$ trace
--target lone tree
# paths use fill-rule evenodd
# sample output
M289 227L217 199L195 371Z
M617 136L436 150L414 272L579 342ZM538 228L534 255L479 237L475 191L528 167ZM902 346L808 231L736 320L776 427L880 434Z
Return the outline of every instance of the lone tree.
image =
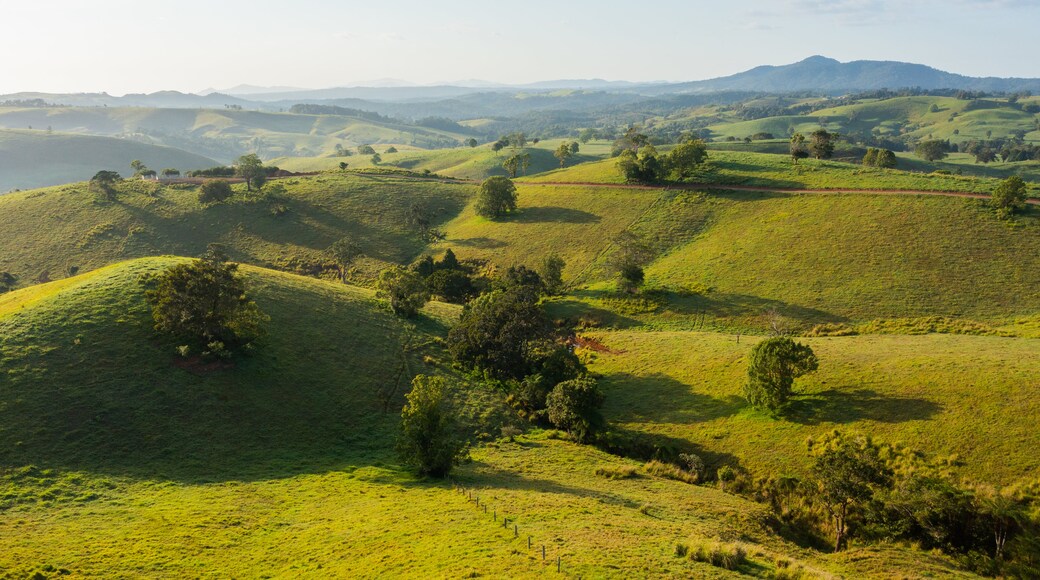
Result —
M130 167L135 171L134 176L140 176L143 171L147 170L146 165L140 160L135 159L130 162Z
M199 197L200 203L207 204L224 202L233 195L233 191L229 182L225 180L207 180L200 186Z
M606 425L600 410L604 402L604 396L598 387L595 380L587 376L561 382L555 386L546 399L548 418L553 425L568 432L579 442L589 442Z
M371 163L374 165L378 165L382 162L382 158L380 154L376 153L372 155L371 159Z
M554 252L552 252L544 257L541 266L538 271L542 281L545 293L551 296L561 294L565 288L565 284L563 278L563 270L566 265L564 259Z
M744 387L744 396L753 407L776 412L784 406L792 394L794 379L818 369L818 361L816 355L809 346L798 343L787 337L780 336L763 340L751 350L747 381Z
M339 169L343 171L344 171L348 168L349 164L346 162L340 162L339 165Z
M696 139L694 140L689 140L676 146L668 155L668 164L677 179L684 180L691 176L696 169L707 159L708 154L705 143L702 140Z
M267 174L262 161L256 153L241 156L237 159L235 165L235 171L236 175L244 179L247 186L247 191L252 191L254 187L259 191L267 181Z
M991 202L996 209L999 216L1003 219L1008 218L1017 211L1025 208L1026 204L1026 185L1020 176L1010 176L999 184L995 189L992 195Z
M357 146L357 151L359 155L372 155L376 153L376 152L372 146L365 144Z
M894 475L881 456L880 448L866 437L850 437L835 431L831 436L819 442L810 439L808 448L815 458L811 473L815 486L814 501L822 504L832 521L834 528L834 549L836 553L846 547L850 521L854 516L852 506L863 506L869 503L877 491L891 488Z
M810 134L810 139L809 150L816 159L830 159L833 155L835 147L835 142L838 136L837 134L829 132L821 128Z
M468 147L473 148L477 147L479 143L476 138L469 138L465 143Z
M475 210L478 215L491 219L497 219L517 209L518 196L516 187L510 179L499 176L494 176L486 179L481 185L475 205Z
M246 294L244 281L237 273L237 264L230 263L220 250L212 248L205 256L192 262L173 266L157 277L153 289L147 291L146 296L151 305L156 330L189 342L188 346L205 349L202 354L227 358L233 351L251 348L264 333L263 324L267 318Z
M364 254L360 246L351 236L346 236L336 241L328 248L327 252L333 259L339 269L340 277L341 281L346 281L346 275L351 265Z
M799 133L795 133L791 138L789 148L793 163L797 164L798 160L809 157L809 153L805 145L805 136Z
M947 158L949 146L946 142L938 140L930 140L919 143L915 149L915 154L926 161L933 162Z
M396 266L395 267L382 271L377 282L377 297L388 301L391 309L396 315L406 318L411 318L416 316L421 308L429 301L429 292L421 276L415 272Z
M108 199L114 199L116 191L114 185L122 180L120 174L114 171L106 170L100 170L90 180L91 187L96 189L105 194Z
M435 477L445 477L466 454L466 443L458 436L455 415L449 404L447 393L448 388L444 378L419 374L412 382L412 388L407 397L407 402L401 413L401 433L397 447L401 459L421 475Z
M613 240L618 247L616 254L611 258L610 263L616 271L620 279L620 289L627 292L633 293L643 284L645 276L644 267L651 259L652 253L649 247L633 233L625 231Z
M560 164L560 168L563 168L568 160L573 156L570 145L566 143L561 143L559 147L554 151L554 156L558 159Z
M421 241L430 242L440 240L445 238L445 234L432 226L434 214L427 206L420 202L415 202L409 208L405 218L406 225L415 229Z

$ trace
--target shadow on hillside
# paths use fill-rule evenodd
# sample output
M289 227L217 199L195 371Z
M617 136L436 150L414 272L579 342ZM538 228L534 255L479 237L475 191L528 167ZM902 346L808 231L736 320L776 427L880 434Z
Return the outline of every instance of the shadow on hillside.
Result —
M455 239L453 238L448 241L454 245L466 247L470 247L480 249L498 249L508 246L509 244L503 241L492 238L484 237L472 237L474 238Z
M565 223L580 224L597 223L601 221L600 216L581 210L570 208L550 206L538 206L534 207L527 207L516 213L510 215L502 221L520 223Z
M926 399L883 395L871 389L840 391L832 389L824 392L800 396L789 402L784 414L785 419L805 425L815 425L823 423L849 423L866 420L884 423L900 423L910 421L930 419L942 410L942 405Z
M719 398L696 391L696 386L689 385L661 373L640 376L627 373L611 373L602 380L607 402L606 413L609 419L627 423L664 423L693 424L733 416L747 405L743 398L733 395L723 398Z

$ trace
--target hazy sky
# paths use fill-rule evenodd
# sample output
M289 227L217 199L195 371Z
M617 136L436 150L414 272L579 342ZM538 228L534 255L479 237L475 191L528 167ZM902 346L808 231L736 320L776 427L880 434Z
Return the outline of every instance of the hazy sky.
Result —
M396 78L422 83L468 79L515 82L570 78L595 78L637 80L695 80L731 74L762 64L787 64L817 53L842 60L871 59L916 62L967 75L1040 77L1035 39L1040 29L1040 0L597 0L385 0L166 0L0 0L0 94L19 91L127 93L231 87L242 83L320 88L373 79Z

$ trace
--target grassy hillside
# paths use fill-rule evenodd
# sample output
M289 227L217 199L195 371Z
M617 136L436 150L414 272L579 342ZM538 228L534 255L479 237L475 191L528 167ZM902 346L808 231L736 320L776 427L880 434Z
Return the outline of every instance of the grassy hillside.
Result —
M638 467L634 463L540 434L480 445L455 477L491 509L486 514L445 482L417 480L397 465L392 451L397 414L382 412L381 396L405 356L414 372L436 372L444 366L436 345L403 356L400 342L407 331L426 337L457 310L434 304L415 332L375 305L368 291L249 267L243 269L251 293L270 318L268 338L254 356L237 359L233 369L180 368L167 341L154 339L139 277L178 262L176 257L122 263L68 280L19 291L0 298L0 533L0 568L17 577L35 573L122 576L467 576L538 577L552 570L560 556L564 574L588 577L675 576L730 577L734 574L673 556L674 544L720 537L746 543L750 560L740 572L765 576L781 557L820 576L888 576L911 562L924 574L950 573L948 562L898 547L858 548L837 556L816 554L780 539L768 529L765 508L707 487L697 487L641 474L618 482L595 475L597 467ZM499 522L504 515L517 526L517 536ZM391 397L399 408L403 388ZM462 390L459 396L487 397Z
M278 180L265 196L248 196L241 185L235 186L238 194L225 204L200 206L196 186L161 186L139 182L123 182L115 202L106 200L83 183L0 196L0 227L6 234L0 238L0 269L20 276L22 283L63 277L72 265L83 271L128 258L166 254L199 255L210 242L224 243L233 258L255 264L293 268L324 259L323 252L335 241L348 234L356 238L367 256L359 268L372 271L389 262L408 262L425 248L404 221L411 203L422 202L436 214L438 222L448 220L459 212L473 192L472 186L434 182L416 182L386 177L328 175L309 178Z
M508 175L502 164L514 153L508 148L498 152L493 152L488 144L474 148L464 147L449 149L420 150L397 146L399 153L385 153L385 146L374 147L381 157L380 167L394 167L419 172L428 171L443 176L464 179L482 180L495 175L504 176ZM353 155L348 157L282 157L272 160L272 164L294 171L318 171L338 169L340 161L348 163L350 169L362 169L374 167L370 156ZM528 176L559 168L559 162L552 154L562 140L548 140L528 147L527 152L531 156ZM602 158L610 152L601 143L582 147L582 152L572 158L567 164L573 165Z
M127 135L200 153L227 162L246 152L256 152L266 159L284 156L314 156L331 154L338 143L349 149L361 144L390 143L428 147L452 146L468 138L468 134L421 127L392 120L336 115L313 115L216 109L184 109L97 107L54 107L50 108L0 108L0 127L41 129L50 126L56 131L109 136Z
M86 180L102 169L114 170L126 175L133 173L129 165L132 160L138 159L157 171L167 168L175 168L183 171L211 167L217 163L211 159L178 149L107 137L54 133L41 130L0 130L0 194L13 189L28 189Z
M883 440L911 445L939 459L955 454L963 464L957 469L970 479L993 483L1005 483L1035 477L1040 465L1034 451L1034 421L1037 411L1038 339L938 335L916 336L864 336L804 339L819 356L820 371L799 380L801 396L795 398L789 420L777 421L748 408L740 392L746 376L745 356L760 338L712 333L708 332L592 332L610 351L597 353L591 368L604 375L608 415L630 429L687 442L703 450L705 457L718 462L736 462L756 473L802 473L809 462L804 449L806 437L837 428L871 433Z

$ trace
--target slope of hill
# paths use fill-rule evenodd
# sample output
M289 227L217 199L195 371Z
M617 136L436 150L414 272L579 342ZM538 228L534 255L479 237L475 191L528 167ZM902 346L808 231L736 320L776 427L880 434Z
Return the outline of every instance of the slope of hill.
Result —
M406 214L413 203L421 203L433 213L436 224L448 220L461 210L475 189L470 185L435 182L417 182L389 177L326 176L286 179L272 183L266 195L247 195L241 185L234 186L239 193L227 203L205 206L199 204L197 186L165 186L137 181L122 182L114 202L82 183L0 196L0 266L0 270L15 273L23 284L62 277L72 266L84 271L129 258L167 254L200 255L209 243L223 243L235 259L257 264L311 272L327 259L323 252L334 242L349 234L359 242L366 257L359 266L363 271L375 271L389 263L408 263L425 248L406 221Z
M267 339L256 353L220 370L178 366L169 341L155 340L139 277L178 262L176 257L122 263L69 280L18 291L0 299L0 505L0 567L12 575L221 576L277 575L472 576L541 577L560 562L564 574L620 578L635 575L726 577L734 574L674 555L674 543L738 538L747 546L749 562L737 571L759 575L774 571L780 558L817 576L888 577L911 563L923 574L954 574L947 560L899 546L856 548L839 555L814 554L780 538L769 528L765 508L719 491L640 474L629 480L609 480L594 474L599 466L636 468L639 464L537 433L480 446L455 477L493 513L486 513L445 482L418 480L396 464L392 450L397 413L383 411L382 396L404 359L415 372L438 372L442 355L434 344L404 354L404 334L427 339L435 324L412 330L374 304L368 291L249 267L242 268L250 292L270 318ZM483 412L495 396L461 388L458 396L479 398ZM448 317L458 310L435 304L426 316ZM389 396L400 407L404 385Z
M227 162L244 153L256 152L265 158L293 155L314 156L334 153L337 144L349 149L361 144L392 143L429 147L454 146L470 137L463 131L454 132L420 126L377 116L321 115L218 109L194 109L111 107L60 107L32 108L0 107L0 127L23 128L30 126L37 128L51 127L54 131L111 136L131 136L136 139L173 146L203 154Z
M786 420L778 421L747 407L742 395L748 352L761 338L701 332L592 332L603 347L590 367L604 376L608 415L626 428L695 446L704 457L719 463L738 462L752 472L804 474L810 460L805 451L805 438L834 428L869 433L884 441L905 443L939 460L956 454L955 469L969 480L997 484L1032 480L1040 470L1040 460L1033 451L1035 440L1034 418L1039 410L1035 377L1040 368L1040 339L942 335L900 336L858 336L797 339L810 345L820 359L819 371L799 380L801 394L795 397Z
M1040 91L1040 79L975 78L941 71L924 65L890 61L855 61L844 63L821 56L814 56L796 63L780 66L762 66L730 76L658 87L657 91L672 92L701 92L741 90L782 93L812 90L845 92L858 90L891 89L914 87L925 89L957 89L991 91Z
M128 165L137 158L156 171L166 168L175 168L184 171L214 166L216 162L206 157L178 149L107 137L55 133L39 130L0 130L0 193L15 189L30 189L89 179L99 170L104 169L119 171L125 175L132 171Z

